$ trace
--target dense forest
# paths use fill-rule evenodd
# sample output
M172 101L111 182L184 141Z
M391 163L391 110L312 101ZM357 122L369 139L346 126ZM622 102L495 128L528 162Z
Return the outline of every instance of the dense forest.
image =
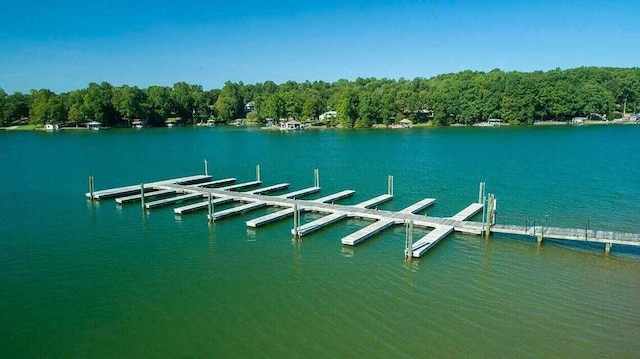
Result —
M493 118L500 118L512 124L530 124L536 121L565 120L578 116L612 119L623 111L627 113L640 111L640 68L609 68L583 67L574 69L531 72L504 72L498 69L487 72L466 71L436 76L431 78L397 79L358 78L354 81L341 80L331 83L320 81L299 83L291 81L278 85L271 81L254 84L226 82L222 89L203 90L202 86L180 82L171 86L151 86L143 89L133 86L113 86L106 82L89 84L87 88L58 94L46 89L33 90L27 94L17 92L10 95L0 88L0 127L27 121L34 125L53 123L70 125L81 124L89 120L101 121L105 126L126 126L133 119L146 119L152 126L163 126L167 118L179 118L187 125L212 119L221 122L242 118L260 121L268 119L292 118L304 121L318 122L319 115L330 110L337 112L337 116L327 119L325 125L347 127L368 127L374 124L390 124L399 119L407 118L417 122L431 121L436 125L469 124Z

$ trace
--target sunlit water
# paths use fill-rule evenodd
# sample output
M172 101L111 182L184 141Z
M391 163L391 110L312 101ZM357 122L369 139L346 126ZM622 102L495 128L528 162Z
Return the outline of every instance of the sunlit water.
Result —
M601 246L570 245L549 241L539 248L532 239L499 237L486 240L470 235L452 234L422 258L406 264L403 258L404 228L391 228L355 247L343 247L339 239L369 223L361 220L345 220L293 242L290 234L291 218L250 231L244 221L270 212L267 208L208 225L204 211L178 218L169 207L153 210L144 216L138 204L119 206L111 199L92 204L84 198L89 174L100 189L202 173L205 158L215 178L237 177L240 182L254 180L256 163L261 165L263 184L291 183L290 191L313 186L313 169L320 169L322 191L309 199L348 189L356 189L356 195L339 203L354 204L387 192L387 174L395 177L395 199L379 208L398 210L428 196L438 199L427 215L451 216L478 198L478 182L486 180L488 191L497 194L499 223L523 224L527 218L550 225L635 232L640 231L640 126L557 128L447 129L376 131L314 131L283 133L245 129L187 128L45 133L37 132L3 132L0 140L0 357L527 357L637 357L640 350L640 250L615 246L608 257ZM304 222L318 217L307 213Z

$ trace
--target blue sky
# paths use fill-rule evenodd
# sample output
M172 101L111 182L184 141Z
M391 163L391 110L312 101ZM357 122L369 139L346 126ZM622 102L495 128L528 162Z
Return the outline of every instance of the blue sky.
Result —
M587 66L640 67L640 1L402 1L308 0L250 1L153 1L3 0L0 15L0 87L9 92L47 88L59 93L86 87L88 83L106 81L116 86L125 84L138 86L169 85L181 81L202 85L206 89L221 88L226 80L254 83L270 80L280 83L287 81L354 79L358 77L415 78L465 70L489 71L493 69L528 71Z

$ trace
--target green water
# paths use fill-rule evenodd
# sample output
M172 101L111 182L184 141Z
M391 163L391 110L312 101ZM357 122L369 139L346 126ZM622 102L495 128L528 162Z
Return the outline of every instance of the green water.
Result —
M386 192L387 174L395 175L395 198L379 208L398 210L425 197L438 198L428 215L450 216L477 199L478 182L483 180L498 199L498 223L523 224L527 218L555 226L600 229L639 232L640 206L640 126L568 128L436 129L412 131L314 131L287 133L218 128L121 130L93 132L3 132L0 140L0 357L595 357L633 358L640 352L640 250L614 246L610 256L605 256L601 247L547 242L539 248L532 239L501 237L486 240L470 235L453 234L422 258L408 264L403 261L404 231L399 227L388 230L351 249L340 245L340 238L368 224L360 220L345 220L293 243L290 235L291 219L249 231L244 222L269 212L266 208L208 226L203 211L177 219L170 207L152 210L144 217L137 203L120 207L111 199L92 204L85 199L88 175L95 176L97 189L203 173L203 158L216 178L237 177L239 181L254 180L256 163L261 165L264 185L289 182L291 191L313 185L313 168L320 169L322 191L314 197L354 188L357 195L340 203L357 203ZM308 213L304 221L318 217Z

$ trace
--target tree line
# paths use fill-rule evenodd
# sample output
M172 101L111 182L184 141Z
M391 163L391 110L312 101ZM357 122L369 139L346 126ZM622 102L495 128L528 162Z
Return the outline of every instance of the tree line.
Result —
M405 118L418 122L433 121L435 125L470 124L492 118L500 118L512 124L530 124L536 121L565 120L574 116L596 116L611 119L621 112L637 112L640 108L640 68L618 68L582 67L573 69L529 72L506 72L496 69L489 72L467 71L439 75L431 78L397 79L358 78L352 81L342 79L332 83L320 81L298 83L293 81L277 84L272 81L253 84L226 82L221 89L204 90L202 86L180 82L171 86L151 86L147 88L132 86L113 86L106 82L89 84L87 88L58 94L46 89L33 90L26 94L18 92L9 95L0 88L0 126L9 126L23 119L34 125L49 123L66 124L81 124L89 120L97 120L108 126L126 125L133 119L143 119L156 126L164 125L167 118L180 118L186 125L209 120L226 121L243 118L260 121L283 118L318 121L319 115L328 111L336 111L337 115L326 119L325 125L347 127L368 127L374 124L390 124Z

